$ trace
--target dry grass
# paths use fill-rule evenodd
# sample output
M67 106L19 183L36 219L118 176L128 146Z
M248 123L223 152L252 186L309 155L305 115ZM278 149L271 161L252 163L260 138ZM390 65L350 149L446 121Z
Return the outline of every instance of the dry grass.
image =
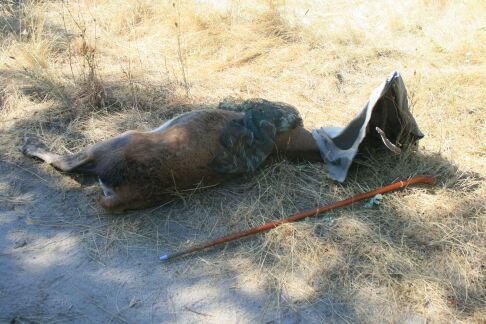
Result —
M214 267L234 268L242 282L256 281L258 285L277 293L279 305L306 306L328 296L349 304L360 322L401 322L426 318L434 322L486 322L486 162L486 5L483 1L411 0L400 3L355 1L341 3L316 1L229 1L225 2L193 1L157 2L145 0L113 1L90 0L62 1L8 1L0 8L0 135L1 158L14 162L21 160L13 145L23 134L38 134L57 152L71 152L130 128L148 129L181 112L214 104L228 96L244 98L258 97L287 102L298 107L308 127L345 124L362 105L371 91L391 70L401 70L410 93L415 116L427 137L420 143L419 152L410 152L400 157L382 157L358 163L343 186L327 179L322 165L280 163L263 169L256 175L199 194L185 193L182 199L169 206L115 218L98 216L99 224L87 227L86 240L93 257L101 261L118 247L126 249L173 247L240 229L336 200L400 178L421 174L438 175L439 185L433 191L417 188L386 196L382 205L375 209L365 209L362 204L296 224L289 224L223 252L200 257L191 262L208 262ZM94 206L84 211L86 219L98 213ZM14 191L0 200L18 201ZM180 227L190 234L180 237L175 234ZM85 193L94 195L95 187L88 187ZM61 188L72 184L58 183ZM43 172L56 173L44 167Z

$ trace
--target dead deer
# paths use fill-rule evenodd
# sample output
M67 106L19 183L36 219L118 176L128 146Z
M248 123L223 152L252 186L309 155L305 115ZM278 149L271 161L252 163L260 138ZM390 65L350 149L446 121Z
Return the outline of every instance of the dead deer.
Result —
M197 110L183 114L166 122L159 127L150 131L129 131L115 137L89 147L76 154L63 156L50 152L46 145L33 137L26 137L19 150L27 156L38 158L59 170L66 172L91 174L98 177L102 191L97 200L101 206L110 211L121 211L153 206L174 198L174 192L214 185L240 174L254 171L271 155L281 155L290 159L321 160L318 148L310 132L303 127L301 118L295 108L287 104L272 102L261 99L252 99L235 104L221 103L219 109Z
M253 172L272 155L279 155L291 159L325 162L329 177L343 183L357 153L370 153L381 148L399 154L402 148L415 145L424 135L420 130L408 106L407 92L400 74L395 70L380 86L375 89L361 111L344 128L326 127L309 131L304 128L298 111L290 105L258 99L253 99L240 102L223 101L217 109L195 111L183 114L148 132L130 131L90 147L75 155L61 156L50 152L47 147L35 138L24 138L24 144L18 149L26 155L38 158L52 165L61 171L93 174L98 177L102 192L97 201L105 208L114 211L148 207L173 197L174 192L214 185L239 174Z

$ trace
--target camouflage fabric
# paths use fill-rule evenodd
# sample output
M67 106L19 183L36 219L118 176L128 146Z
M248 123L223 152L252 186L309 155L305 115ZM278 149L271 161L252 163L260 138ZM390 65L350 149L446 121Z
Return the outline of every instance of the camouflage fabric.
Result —
M278 133L285 132L289 130L302 125L302 120L297 110L293 107L284 103L273 102L262 99L252 99L238 102L228 100L224 101L219 105L219 109L231 110L245 113L242 119L232 121L228 127L224 130L221 136L220 141L222 148L216 155L214 159L209 162L209 166L216 171L224 173L240 173L251 172L257 169L272 152L275 137Z

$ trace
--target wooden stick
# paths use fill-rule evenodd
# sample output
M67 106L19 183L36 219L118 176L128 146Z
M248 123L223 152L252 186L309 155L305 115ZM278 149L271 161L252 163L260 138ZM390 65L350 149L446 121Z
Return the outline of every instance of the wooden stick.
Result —
M211 241L199 244L184 250L160 256L160 260L164 261L181 256L202 250L213 246L232 241L248 236L275 228L283 224L297 221L307 217L312 217L331 210L347 206L356 202L370 198L378 194L381 194L407 187L414 184L422 184L435 185L436 181L435 177L423 176L419 176L409 179L395 182L389 185L364 193L359 194L354 196L334 203L326 206L320 207L295 214L287 218L271 222L242 231L231 234Z

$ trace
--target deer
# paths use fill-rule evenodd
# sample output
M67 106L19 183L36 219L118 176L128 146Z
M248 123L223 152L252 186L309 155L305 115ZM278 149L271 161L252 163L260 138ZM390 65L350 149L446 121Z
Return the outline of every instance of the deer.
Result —
M23 142L18 148L24 155L39 159L62 172L86 174L97 177L101 190L97 200L100 206L110 212L118 212L155 206L173 199L177 192L216 185L242 174L253 172L272 157L283 157L293 160L321 161L319 150L310 131L303 127L303 122L296 108L288 104L260 99L250 99L237 103L225 101L219 104L218 108L196 110L182 114L149 131L129 131L87 147L76 154L62 155L51 152L45 144L35 137L24 137Z
M39 159L64 172L92 174L97 177L102 191L97 199L101 206L110 211L122 211L153 206L173 198L178 192L216 185L239 175L252 173L262 165L283 157L289 160L317 162L325 162L329 178L341 182L345 181L348 170L358 154L364 156L383 148L395 154L400 154L403 148L414 146L424 135L420 130L408 106L407 92L400 72L394 71L380 86L375 89L362 109L344 128L328 127L309 130L304 127L302 119L297 109L289 104L261 99L250 99L242 101L224 100L214 109L201 109L182 114L149 131L130 131L88 147L76 154L62 156L49 151L48 147L35 137L26 137L18 149L25 155Z

